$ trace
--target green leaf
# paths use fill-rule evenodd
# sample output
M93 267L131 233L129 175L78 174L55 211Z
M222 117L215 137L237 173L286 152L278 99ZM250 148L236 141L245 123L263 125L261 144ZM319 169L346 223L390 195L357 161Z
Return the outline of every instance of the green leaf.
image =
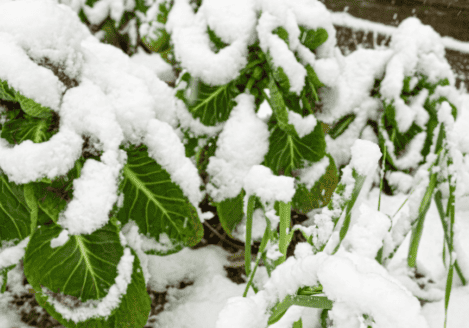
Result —
M25 200L23 186L9 181L6 175L0 173L0 186L1 190L0 197L0 246L7 241L21 241L30 235L31 219L30 210Z
M314 209L326 206L329 202L338 183L338 172L332 156L326 155L329 159L329 164L324 174L315 184L311 189L307 189L306 185L301 183L298 184L292 202L292 206L295 211L305 214Z
M243 210L243 201L245 193L242 191L238 196L234 198L226 199L223 201L216 204L217 209L217 213L221 224L225 232L231 237L233 229L242 221L244 215Z
M272 34L274 34L278 36L289 46L289 34L286 29L280 26L281 27L279 27L272 31Z
M66 175L57 177L52 181L43 180L31 184L39 207L38 220L38 224L42 224L50 221L57 222L59 215L66 207L68 203L73 197L73 181L79 177L80 178L81 168L86 160L82 157L76 161L74 168L69 171Z
M51 110L48 108L41 105L37 103L33 100L24 96L17 92L16 96L17 100L20 104L22 110L27 114L33 117L40 118L49 118L51 115Z
M214 44L215 48L215 53L217 53L222 49L228 46L228 44L222 41L222 39L216 35L214 31L207 26L207 32L209 36L210 41Z
M47 141L52 137L52 133L48 131L51 124L52 124L52 120L51 116L44 118L38 118L32 117L28 115L23 115L26 117L23 117L7 121L3 126L1 132L1 137L7 140L11 144L19 144L25 140L30 140L35 143L39 143Z
M314 295L310 296L300 295L287 295L284 300L280 302L272 308L270 317L268 321L268 325L272 325L281 319L286 312L290 306L295 305L323 309L331 310L334 303L325 296L318 296Z
M307 78L309 82L313 85L315 89L319 89L321 87L325 86L319 79L317 75L311 65L307 64L305 68L306 68L307 72Z
M179 186L172 182L170 175L157 163L149 156L146 147L142 147L127 149L128 161L123 170L124 178L119 188L124 194L124 205L117 214L117 217L122 224L126 224L130 220L135 221L139 228L140 233L151 236L158 241L165 235L171 240L172 247L156 254L169 254L179 251L184 246L194 246L200 241L203 235L203 228L195 209L184 194Z
M40 286L32 285L36 290L35 296L37 301L42 307L65 327L82 328L126 328L143 327L147 322L151 307L151 300L147 292L145 281L138 256L131 248L131 252L134 257L133 270L131 277L131 281L127 288L127 292L123 295L119 306L113 310L108 318L99 317L76 323L71 320L65 319L54 307L48 300L49 296L42 292Z
M300 32L301 30L300 39L301 43L312 51L314 50L325 42L326 42L328 38L328 34L326 30L322 28L320 28L316 30L311 30L304 27L300 26Z
M288 111L283 95L274 79L272 75L270 75L269 84L270 98L266 98L274 114L277 121L278 126L284 131L289 134L293 136L298 137L297 133L293 125L289 123Z
M51 248L51 240L57 237L64 230L56 224L40 226L33 234L26 249L24 264L25 275L32 286L44 286L54 293L63 293L75 297L83 302L90 300L97 300L105 296L117 276L117 266L123 254L123 250L116 227L109 223L106 226L88 235L78 235L70 236L69 240L63 245L55 248Z
M3 294L6 290L8 279L8 272L15 268L17 264L13 264L13 265L6 267L1 268L0 271L0 276L2 277L3 281L0 292L0 294Z
M0 98L1 100L12 101L16 101L16 93L14 89L9 86L7 82L0 79Z
M181 79L183 81L188 83L186 89L190 91L190 95L186 95L186 90L178 90L176 96L183 101L194 118L199 118L202 123L208 126L213 126L227 120L234 105L233 99L240 93L234 85L234 81L224 85L218 86L210 86L197 79L192 78L189 73L185 73Z
M351 197L349 200L346 200L346 214L339 233L340 238L338 243L333 252L334 255L339 249L341 243L345 237L348 231L351 220L351 216L353 207L360 193L364 183L366 179L366 176L360 175L353 168L352 175L354 179L354 185ZM338 222L336 220L335 224Z
M344 133L347 128L355 119L356 115L352 113L341 118L330 130L328 134L332 139L336 139L338 137L343 133Z
M317 162L325 156L326 145L322 129L321 124L317 124L313 131L309 134L300 139L298 136L293 136L282 130L279 125L275 125L269 138L269 149L265 157L265 165L272 169L275 174L280 175L285 175L292 176L292 171L304 167L305 162Z
M142 41L145 45L147 48L156 53L161 52L167 49L170 45L170 36L166 30L161 28L159 29L155 29L154 33L150 36L146 36L142 37Z
M199 174L202 178L204 180L208 177L207 170L206 172L209 162L210 158L215 155L217 145L218 136L211 138L207 141L207 142L204 147L203 147L198 151L196 155L196 159L197 167Z
M414 267L416 263L418 249L420 240L423 230L424 223L426 215L430 207L432 197L436 184L437 173L433 173L430 177L430 182L422 199L419 209L418 216L412 224L412 231L410 244L408 254L407 262L409 267Z

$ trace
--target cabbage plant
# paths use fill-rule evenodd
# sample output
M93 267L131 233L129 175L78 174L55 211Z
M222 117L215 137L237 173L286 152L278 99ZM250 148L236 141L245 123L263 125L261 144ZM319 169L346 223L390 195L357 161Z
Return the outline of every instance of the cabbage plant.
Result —
M330 14L320 1L293 0L221 1L71 1L6 1L0 4L0 63L0 93L0 160L2 195L0 201L0 262L2 293L7 285L7 273L23 258L24 272L39 304L66 327L144 327L150 311L148 256L166 256L195 245L203 238L202 222L212 216L199 208L205 198L215 209L226 233L245 242L245 269L247 280L244 295L230 300L218 318L217 327L259 327L276 323L290 310L291 326L302 327L301 313L290 306L323 308L323 326L345 327L348 319L398 327L426 327L417 299L391 276L385 267L408 233L412 234L407 266L414 267L426 212L433 195L440 211L447 245L451 255L446 296L449 300L453 270L464 283L467 269L453 259L454 204L456 195L467 193L455 178L464 175L466 151L459 146L454 123L461 105L439 35L413 18L399 26L388 49L360 50L344 58L338 49ZM361 203L373 184L410 193L411 213L394 222L392 218ZM177 79L164 83L144 62L148 59L170 66ZM306 240L296 246L295 256L286 258L295 231L300 231ZM260 265L265 266L269 278L265 285L256 285L254 277ZM291 213L309 216L308 224L291 226ZM379 276L360 298L356 299L369 274ZM370 296L375 285L390 293L388 300ZM256 260L251 262L251 244L255 238L261 243ZM341 290L338 281L352 277L348 290ZM366 237L372 241L365 248L359 241ZM120 33L129 36L116 43ZM390 311L392 301L401 304Z

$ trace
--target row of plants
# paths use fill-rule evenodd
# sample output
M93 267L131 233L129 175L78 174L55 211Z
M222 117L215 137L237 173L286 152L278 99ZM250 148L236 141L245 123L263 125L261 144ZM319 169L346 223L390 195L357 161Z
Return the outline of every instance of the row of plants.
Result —
M216 327L223 328L239 302L258 306L252 315L238 313L239 327L267 326L279 321L292 305L321 308L323 327L341 327L340 314L348 310L355 318L380 325L387 320L400 327L410 323L424 327L414 298L405 298L407 315L387 316L372 306L355 310L320 274L334 261L366 263L366 256L376 262L366 270L380 272L392 258L408 233L412 234L407 266L414 269L425 218L433 198L440 213L449 260L445 304L447 311L454 272L465 285L467 275L454 256L455 198L465 193L457 179L463 168L454 130L459 104L450 67L444 59L438 34L414 19L402 22L388 49L360 51L345 58L337 52L335 34L327 9L318 1L241 2L187 1L140 1L113 9L107 1L92 1L70 10L53 2L37 1L34 7L56 19L66 19L78 26L85 23L91 31L126 52L84 40L76 52L83 55L81 75L68 76L65 61L29 56L36 73L45 67L63 87L57 109L43 105L35 93L7 71L0 70L1 137L0 160L2 192L0 240L4 255L8 249L21 250L2 267L2 293L6 290L8 273L23 257L25 274L38 302L65 327L144 327L151 309L147 288L147 255L167 256L198 243L202 239L204 214L199 206L204 198L214 207L224 230L232 237L235 228L244 227L246 288L242 298L230 301L220 316ZM412 181L407 202L411 211L394 223L391 217L380 217L385 231L378 236L378 246L361 255L348 235L357 221L357 209L371 187L380 165L379 191L407 188L395 182L397 176ZM170 63L179 76L173 89L129 62L129 57L141 46ZM263 211L266 224L255 263L250 262L254 211ZM121 230L133 220L139 228L140 238L150 245L144 249L126 238ZM287 258L287 251L296 230L302 233L307 242L298 246L298 256ZM314 224L291 226L291 213L314 216ZM265 286L256 286L254 277L260 265L266 266L269 279ZM5 15L23 6L20 1L0 5ZM287 272L303 265L310 267L309 274L294 276ZM102 117L88 108L105 104L111 104ZM142 111L134 93L145 98L149 106ZM260 109L267 104L272 113L261 119ZM243 13L238 19L228 20L233 8ZM115 77L139 82L114 84ZM382 284L391 282L390 274L384 270ZM0 32L14 33L0 22ZM410 61L406 61L405 47L411 47ZM0 39L12 52L19 49ZM303 327L300 316L292 327ZM418 40L423 34L433 46ZM437 64L443 68L436 72L429 63ZM379 216L380 202L372 215ZM256 295L247 297L250 288ZM81 105L86 96L92 100Z

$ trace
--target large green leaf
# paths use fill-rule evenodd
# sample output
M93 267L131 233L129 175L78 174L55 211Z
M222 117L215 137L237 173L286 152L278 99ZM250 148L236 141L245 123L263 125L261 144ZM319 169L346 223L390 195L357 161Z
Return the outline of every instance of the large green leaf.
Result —
M312 51L314 50L325 42L326 42L328 38L328 34L326 30L322 28L320 28L316 30L308 29L301 26L299 26L301 32L300 37L300 39L301 43Z
M217 53L222 49L228 46L229 45L224 42L223 42L221 38L217 36L215 32L207 26L207 33L211 42L212 42L215 47L215 53Z
M83 167L85 160L82 156L76 162L74 167L65 175L57 177L52 181L48 181L44 179L41 181L32 183L33 190L38 202L39 211L38 216L39 214L38 222L47 222L51 220L57 222L60 213L64 210L68 203L73 197L73 181L81 176L81 168Z
M52 133L48 131L50 126L52 123L52 117L50 116L47 118L37 118L26 115L23 117L7 121L3 126L1 132L1 137L7 140L12 144L18 144L26 140L30 140L35 143L39 143L44 142L48 140L52 137Z
M15 90L10 87L7 82L0 79L0 98L1 100L12 101L16 101L16 94Z
M295 137L298 137L297 133L293 125L289 124L289 120L288 111L283 95L272 74L269 74L269 83L268 85L270 93L270 98L266 98L275 116L276 121L279 128L285 132Z
M183 101L194 118L199 118L202 123L208 126L213 126L219 123L227 120L235 103L233 100L239 93L233 82L224 85L216 86L210 86L197 79L191 77L189 73L185 73L180 80L187 82L187 87L177 91L176 96ZM190 91L190 95L186 96L186 90Z
M51 111L50 109L39 104L35 102L35 101L24 96L17 92L16 96L17 100L20 104L23 111L29 115L33 117L42 118L47 118L51 116Z
M292 208L301 213L305 214L316 208L320 208L324 206L327 206L338 183L338 172L332 156L328 155L329 160L329 164L324 174L314 185L311 189L308 189L305 184L300 183L297 187L292 202Z
M289 176L293 175L291 171L304 167L305 162L316 162L324 157L326 148L326 144L321 124L317 124L313 131L309 134L300 139L298 136L294 136L284 131L277 125L274 126L269 139L269 149L265 157L265 165L272 169L274 173L279 175L283 174Z
M88 235L78 235L70 236L69 240L63 245L55 248L51 248L51 240L57 237L63 230L60 225L53 224L40 226L32 235L25 253L24 267L26 277L32 286L44 286L55 293L63 293L75 297L83 302L90 300L97 300L105 296L117 276L117 266L123 254L123 248L120 242L118 230L115 226L109 223L104 227Z
M24 196L24 191L22 186L9 181L6 175L0 173L0 186L1 190L0 197L0 247L4 241L13 241L15 240L19 242L29 236L31 231L30 229L31 223L30 210L27 205Z
M221 224L223 228L228 235L232 236L231 234L236 225L242 221L244 215L243 210L243 201L245 193L242 190L239 195L233 198L223 200L222 202L216 204L217 208L217 213Z
M288 31L284 28L280 26L281 27L279 27L272 31L272 35L273 34L277 35L281 39L289 46L289 35Z
M174 247L157 252L157 254L168 254L178 251L184 246L193 246L199 242L203 235L203 228L196 211L178 185L171 181L170 175L157 163L149 156L146 147L142 147L128 149L128 161L123 170L124 179L121 184L120 189L124 195L124 201L123 206L116 216L123 225L133 219L137 224L141 233L148 235L159 241L165 233Z
M56 300L64 299L79 306L86 298L98 300L106 296L110 287L114 284L118 273L117 266L124 252L118 234L118 229L110 223L103 228L90 235L71 236L68 242L56 248L50 248L50 241L61 233L61 228L56 225L40 227L34 234L27 248L25 258L25 273L29 282L36 291L36 300L43 307L56 319L66 327L85 328L143 327L147 321L151 306L151 301L147 292L145 282L137 254L131 249L134 260L131 281L127 288L127 292L122 296L119 306L113 310L108 318L97 317L78 323L65 319L48 300L49 296L43 292L42 287L46 287L53 292Z

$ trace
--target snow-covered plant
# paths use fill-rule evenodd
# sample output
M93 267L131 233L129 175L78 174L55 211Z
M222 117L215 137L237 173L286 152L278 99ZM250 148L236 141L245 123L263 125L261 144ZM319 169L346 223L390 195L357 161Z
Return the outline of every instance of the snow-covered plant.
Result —
M202 197L197 169L185 155L184 147L173 128L176 124L173 91L154 75L131 61L117 48L99 43L68 7L49 1L19 1L2 3L0 13L0 94L2 113L0 156L2 200L0 240L2 248L11 247L2 252L0 267L9 269L24 256L24 270L40 304L64 325L115 327L116 323L141 327L146 323L150 307L150 299L146 289L148 278L145 253L168 254L198 243L204 234L198 208ZM134 226L142 234L139 240L126 239L123 233L131 233Z
M79 1L25 0L0 2L0 181L2 188L0 219L0 281L5 292L7 274L23 257L24 271L40 305L66 327L143 327L151 307L145 284L149 282L148 255L168 255L197 244L203 236L202 221L208 217L199 207L205 196L214 207L225 232L244 241L247 284L243 297L231 299L221 313L216 327L264 327L282 320L295 327L302 327L301 311L291 305L324 309L324 326L426 327L418 301L385 267L408 233L412 233L407 267L414 267L426 212L433 194L440 212L449 254L447 300L454 269L463 283L469 274L468 264L455 262L453 239L455 197L466 193L455 178L469 179L467 152L457 134L458 97L438 34L415 19L407 20L396 30L389 49L359 50L344 58L338 49L329 11L317 0L229 0ZM395 220L362 202L373 183L378 184L381 157L381 181L398 191L410 192L410 213ZM298 229L307 241L296 245L295 256L287 258L287 249ZM107 43L127 32L129 38L121 50L99 42L96 36ZM255 282L256 269L263 263L269 277L264 285ZM307 223L291 227L291 212L309 216ZM259 252L253 268L251 261L251 242L261 240ZM256 294L248 297L251 287Z

